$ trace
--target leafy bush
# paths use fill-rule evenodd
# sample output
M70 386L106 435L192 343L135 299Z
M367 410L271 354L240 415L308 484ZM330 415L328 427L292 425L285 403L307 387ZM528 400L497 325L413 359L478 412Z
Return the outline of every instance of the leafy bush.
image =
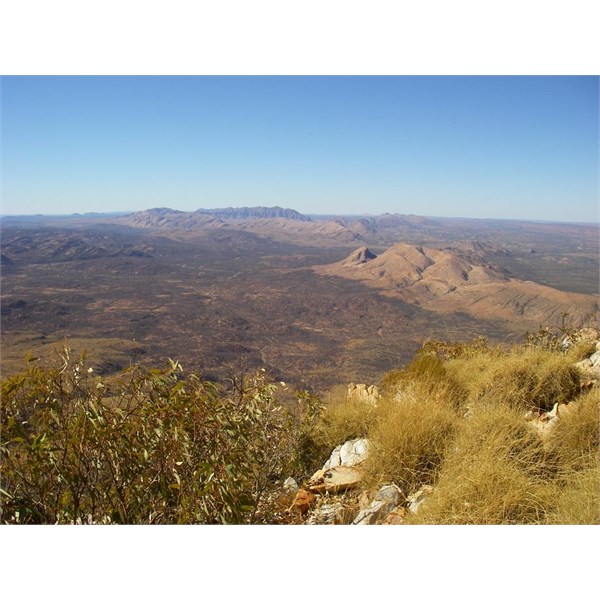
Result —
M563 352L567 349L569 344L577 344L585 339L586 335L590 329L597 331L596 327L579 327L574 325L573 320L568 313L563 313L561 320L561 325L552 327L546 326L540 326L537 331L532 331L526 332L525 337L524 346L529 347L552 351L559 351ZM569 341L566 346L564 341Z
M26 373L9 379L2 384L2 521L6 523L239 523L252 521L258 505L272 478L285 470L292 455L291 419L273 400L273 387L260 372L235 392L227 393L193 374L185 376L179 363L171 362L167 369L142 370L134 367L115 383L110 385L86 369L84 360L72 361L66 348L60 366L44 369L30 365Z
M554 341L545 348L542 334L540 344L526 344L508 349L490 348L482 337L467 345L427 342L407 367L387 373L380 387L382 394L377 406L348 397L344 386L332 390L323 400L304 391L293 415L276 402L276 387L260 372L234 381L231 390L202 380L171 361L166 369L131 369L115 380L98 377L65 349L59 365L44 369L31 365L26 372L3 382L1 414L2 436L1 520L6 523L265 523L294 521L285 511L292 499L281 492L281 480L291 475L301 481L322 466L334 447L352 438L367 437L370 442L363 487L372 491L385 483L396 483L407 495L430 483L435 489L408 523L475 524L600 523L599 471L600 401L597 387L583 393L573 357L592 348L583 338L566 351ZM559 402L559 418L543 431L527 419Z
M294 460L289 475L301 480L310 475L324 463L324 455L331 452L327 439L321 437L323 413L325 408L320 399L315 395L303 390L298 395L299 412L295 431Z

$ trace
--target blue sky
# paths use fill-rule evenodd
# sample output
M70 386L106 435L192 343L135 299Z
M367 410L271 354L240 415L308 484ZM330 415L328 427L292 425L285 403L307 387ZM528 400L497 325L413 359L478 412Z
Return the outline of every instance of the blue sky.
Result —
M72 77L3 77L1 82L2 138L2 214L62 214L76 212L134 210L163 206L184 210L230 206L279 205L306 213L367 214L390 212L424 215L578 221L598 221L599 78L595 77L374 77L127 77Z

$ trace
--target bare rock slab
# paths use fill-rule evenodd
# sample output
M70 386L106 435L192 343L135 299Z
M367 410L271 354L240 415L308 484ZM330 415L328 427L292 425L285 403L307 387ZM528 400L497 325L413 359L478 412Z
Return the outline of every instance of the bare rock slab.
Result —
M308 482L308 487L311 492L319 494L326 493L338 493L357 488L360 484L364 475L362 469L355 467L349 467L340 465L326 470L320 470L316 472Z
M361 525L374 524L388 516L398 505L401 500L404 496L401 490L396 485L392 484L381 487L374 499L368 507L360 511L352 523Z

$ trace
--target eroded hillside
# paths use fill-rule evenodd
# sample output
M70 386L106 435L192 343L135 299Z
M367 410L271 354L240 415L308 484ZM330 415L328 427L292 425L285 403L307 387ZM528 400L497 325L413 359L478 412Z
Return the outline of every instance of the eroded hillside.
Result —
M492 318L521 323L529 326L541 323L558 325L566 313L577 326L592 322L598 311L597 296L565 292L530 281L522 281L508 275L506 271L497 265L472 258L468 259L452 249L443 250L400 243L394 245L377 256L364 246L356 250L343 260L333 264L315 266L314 271L320 274L356 280L379 290L383 294L438 313L467 313L476 318Z

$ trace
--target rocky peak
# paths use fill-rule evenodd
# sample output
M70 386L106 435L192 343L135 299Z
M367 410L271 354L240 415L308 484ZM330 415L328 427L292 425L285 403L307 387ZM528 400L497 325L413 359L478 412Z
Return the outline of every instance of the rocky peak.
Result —
M342 263L342 265L347 266L363 264L378 257L373 253L366 246L362 246L351 253Z

